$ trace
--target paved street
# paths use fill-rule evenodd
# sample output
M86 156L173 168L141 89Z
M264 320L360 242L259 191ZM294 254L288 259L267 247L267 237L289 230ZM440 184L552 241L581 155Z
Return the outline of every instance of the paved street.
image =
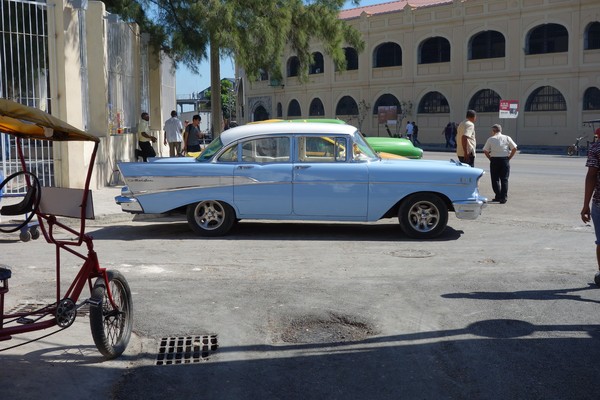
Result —
M111 211L90 226L102 266L124 273L133 291L135 337L125 355L117 361L100 362L83 315L71 328L37 343L0 353L0 382L7 399L53 398L54 393L68 399L192 399L598 399L597 381L600 376L600 325L599 318L600 290L594 286L595 252L593 229L580 221L585 157L520 154L512 162L508 204L490 204L477 221L460 221L451 214L446 232L435 241L414 241L402 235L396 219L370 224L269 223L243 220L227 238L206 239L195 236L183 220L128 220L107 202L117 189L102 189L95 199L98 209ZM6 307L53 298L54 248L39 240L23 244L16 235L0 236L1 262L14 270ZM187 365L156 365L162 338L215 336L219 346ZM78 260L65 256L65 276L71 277ZM488 173L480 182L481 193L492 198ZM426 153L426 159L450 159L451 153ZM475 164L488 170L488 160L481 154ZM16 340L0 343L0 348L15 344Z

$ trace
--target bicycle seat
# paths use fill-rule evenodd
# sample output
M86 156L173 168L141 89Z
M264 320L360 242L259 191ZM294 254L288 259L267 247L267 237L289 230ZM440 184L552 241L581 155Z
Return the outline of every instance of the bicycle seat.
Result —
M34 186L30 186L27 191L22 201L18 203L4 206L0 208L0 215L13 216L25 214L33 211L33 207L36 197L36 190Z

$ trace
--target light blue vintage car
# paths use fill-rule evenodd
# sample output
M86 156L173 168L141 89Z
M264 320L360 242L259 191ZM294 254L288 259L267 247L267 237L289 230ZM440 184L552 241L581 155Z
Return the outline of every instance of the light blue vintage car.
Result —
M343 124L282 122L270 124L251 124L227 130L211 143L198 157L158 158L146 163L120 163L119 168L126 185L115 201L128 213L185 213L190 227L202 236L219 236L227 234L235 222L244 219L372 222L385 218L397 217L403 232L412 238L427 239L440 235L447 225L449 211L453 211L458 219L476 219L487 201L478 194L478 182L484 171L454 161L406 160L381 159L355 127Z

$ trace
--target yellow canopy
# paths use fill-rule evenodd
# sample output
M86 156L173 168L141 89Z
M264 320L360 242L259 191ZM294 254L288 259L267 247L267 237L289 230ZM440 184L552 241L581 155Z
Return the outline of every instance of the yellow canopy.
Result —
M55 141L90 141L99 142L99 138L82 131L47 113L38 109L29 107L13 101L5 99L0 99L0 132L7 133L21 138L46 140Z

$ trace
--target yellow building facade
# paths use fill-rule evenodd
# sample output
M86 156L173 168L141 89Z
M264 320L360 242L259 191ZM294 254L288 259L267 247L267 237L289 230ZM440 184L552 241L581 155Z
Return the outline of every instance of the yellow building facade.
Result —
M312 45L314 62L309 69L309 80L305 84L299 81L295 55L288 52L281 61L284 78L281 82L272 82L266 73L257 81L249 81L242 70L237 70L241 81L238 118L242 123L265 118L302 118L315 117L340 118L360 127L367 136L388 136L378 116L379 106L397 106L396 131L402 133L407 121L416 121L419 127L419 140L424 143L444 143L442 131L449 121L463 121L467 108L478 111L477 129L486 137L492 124L499 123L520 145L541 146L564 146L572 143L577 135L585 134L591 141L591 128L582 126L584 121L600 118L600 2L596 0L455 0L445 1L417 0L394 2L342 11L340 17L360 31L366 44L365 50L359 54L346 47L348 66L347 71L335 71L333 63L319 43ZM500 119L498 110L501 99L518 102L518 116L514 119Z

